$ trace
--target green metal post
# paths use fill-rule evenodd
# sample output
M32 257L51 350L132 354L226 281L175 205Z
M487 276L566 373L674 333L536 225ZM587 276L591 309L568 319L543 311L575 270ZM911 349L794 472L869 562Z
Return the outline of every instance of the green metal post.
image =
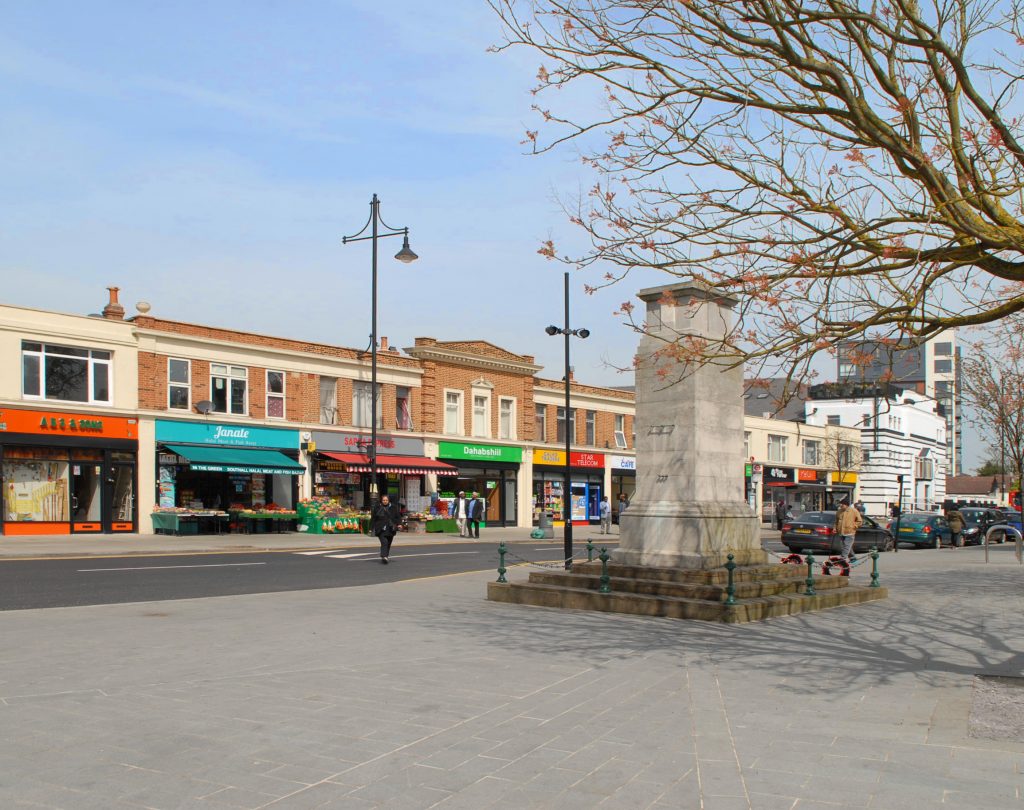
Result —
M586 545L587 555L587 561L592 563L593 559L593 554L595 546L592 542L592 540L588 540Z
M815 563L813 553L809 552L806 558L808 572L805 584L805 595L816 595L816 591L814 587L814 565Z
M871 581L869 587L875 588L879 587L878 561L879 553L877 548L872 548L870 555L872 559L872 564Z
M736 605L734 578L734 569L738 566L734 561L734 554L730 553L727 556L727 563L725 564L728 574L727 586L726 591L727 597L725 601L726 605Z
M600 579L600 583L599 592L603 594L608 594L611 592L610 585L610 578L608 572L608 561L610 557L607 552L607 548L602 547L599 557L602 564L602 571Z
M500 542L498 547L499 559L498 576L497 583L507 583L507 580L505 576L507 570L505 566L505 556L508 551L504 542Z

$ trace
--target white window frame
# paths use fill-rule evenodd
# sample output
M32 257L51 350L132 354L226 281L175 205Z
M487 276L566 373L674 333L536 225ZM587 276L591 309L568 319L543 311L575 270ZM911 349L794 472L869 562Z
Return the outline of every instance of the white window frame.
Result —
M588 446L596 446L596 429L597 413L593 410L587 410L585 413L585 440L584 444Z
M214 390L214 379L223 378L226 383L226 411L215 410L211 412L243 416L248 415L248 368L229 364L211 363L210 368L210 401L215 402L213 394ZM242 399L243 409L240 413L231 409L232 401L232 384L236 379L244 382L244 390ZM224 369L218 374L217 369Z
M566 432L559 439L557 428L560 421L565 425L564 431L568 432L570 439L570 444L577 444L576 438L576 420L578 409L572 406L567 414L564 406L556 406L556 442L560 444L565 444L566 440ZM563 415L563 420L558 420L558 414L560 410Z
M743 448L744 462L750 459L751 454L750 451L750 444L752 436L752 431L744 431Z
M516 440L517 436L516 423L517 403L515 397L499 397L498 439ZM503 426L502 420L507 413L508 426Z
M167 407L170 410L178 410L191 411L191 386L192 378L191 361L183 358L167 357L167 378L168 382ZM185 364L187 380L186 382L172 382L171 377L171 364L176 362ZM172 404L172 389L179 389L183 387L186 391L186 403L184 408L176 407Z
M627 449L627 442L625 432L625 414L615 414L615 426L613 436L616 447L620 449Z
M788 436L777 434L768 434L767 438L768 440L767 445L768 449L767 456L768 461L774 463L784 463L788 462Z
M471 432L473 437L480 438L491 438L491 399L490 392L474 389L472 393L472 409ZM482 400L482 406L478 409L478 400ZM478 416L481 421L478 423Z
M318 381L319 385L319 402L320 424L333 425L338 423L337 390L338 379L334 377L324 376L320 376ZM333 392L330 405L325 405L323 396L324 390L324 383L328 381L331 383L331 387Z
M411 431L414 429L414 422L412 410L412 386L395 386L395 420L396 430ZM399 409L398 405L402 398L398 396L400 390L404 390L408 394L404 398L408 404L408 425L403 427L401 424Z
M361 380L354 380L352 384L352 426L369 428L373 426L370 420L376 419L378 430L382 429L383 425L382 397L381 392L382 384L378 382L376 391L374 391L371 381ZM357 407L360 399L365 398L365 394L359 396L358 391L368 391L370 396L370 419L364 419L365 415L361 404Z
M535 427L537 431L536 441L543 443L547 443L547 405L535 403Z
M287 375L285 371L281 370L267 369L265 373L265 393L266 397L265 410L266 418L273 419L283 420L287 418L286 404L287 380ZM281 387L282 389L280 393L272 393L270 389L270 374L281 374ZM271 416L270 411L270 404L272 399L276 400L280 398L282 406L281 408L282 416Z
M114 397L114 383L113 352L109 350L93 349L81 346L64 346L56 344L47 344L42 341L22 341L20 377L22 389L22 398L28 400L112 406ZM46 396L47 357L60 357L84 362L86 366L86 400L51 398ZM25 361L27 357L36 358L38 366L37 383L39 394L30 394L25 391ZM95 398L95 371L98 366L104 366L106 370L108 399L99 399ZM84 357L61 353L61 349L86 352ZM39 350L26 348L26 344L39 346ZM107 357L94 357L94 354L106 354Z
M803 442L803 464L811 466L820 466L822 462L821 440L815 440L805 439Z
M443 431L445 435L450 435L461 436L465 435L465 425L463 409L464 393L462 390L445 388L444 394ZM455 423L455 431L449 430L449 395L454 395L455 399L455 408L453 412Z

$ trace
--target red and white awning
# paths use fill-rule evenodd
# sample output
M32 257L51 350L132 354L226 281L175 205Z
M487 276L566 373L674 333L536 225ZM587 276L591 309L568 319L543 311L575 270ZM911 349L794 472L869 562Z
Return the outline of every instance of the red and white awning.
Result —
M458 470L453 466L437 460L424 457L388 455L377 454L377 469L379 473L424 474L449 475L453 476L458 474ZM346 453L323 451L318 453L325 458L344 463L348 472L359 473L371 471L369 457L361 453Z

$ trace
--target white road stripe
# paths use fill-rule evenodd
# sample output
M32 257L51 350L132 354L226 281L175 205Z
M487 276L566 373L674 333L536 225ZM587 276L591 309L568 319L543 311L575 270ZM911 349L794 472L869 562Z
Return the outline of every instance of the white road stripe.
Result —
M369 553L359 553L337 554L328 554L327 557L334 559L344 559L361 557L372 556L376 556L378 552L371 552Z
M338 551L338 549L326 549L324 550L307 551L295 552L295 553L303 555L328 555L334 552Z
M191 565L179 565L157 566L135 567L100 568L90 569L78 569L77 572L94 572L117 571L155 570L166 569L193 568L228 567L234 567L249 566L266 565L266 562L250 562L246 563L209 564Z
M429 553L407 554L403 553L394 555L396 559L403 559L415 557L436 556L465 555L473 555L481 553L477 551L466 551L462 552L439 552ZM374 561L372 560L356 560L359 561Z

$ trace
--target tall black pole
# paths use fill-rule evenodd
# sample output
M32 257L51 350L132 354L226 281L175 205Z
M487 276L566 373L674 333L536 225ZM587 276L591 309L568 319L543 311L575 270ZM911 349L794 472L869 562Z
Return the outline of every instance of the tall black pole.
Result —
M371 508L379 498L377 464L377 427L376 420L377 398L377 313L377 258L378 236L379 198L374 194L371 203L372 282L371 305L371 427L370 461L371 473L370 494Z
M564 301L565 379L565 412L564 416L565 434L564 508L564 543L565 569L570 571L572 567L573 545L571 474L571 448L573 436L570 431L570 343L569 274L567 270L564 274ZM574 430L575 425L573 420L572 425Z

